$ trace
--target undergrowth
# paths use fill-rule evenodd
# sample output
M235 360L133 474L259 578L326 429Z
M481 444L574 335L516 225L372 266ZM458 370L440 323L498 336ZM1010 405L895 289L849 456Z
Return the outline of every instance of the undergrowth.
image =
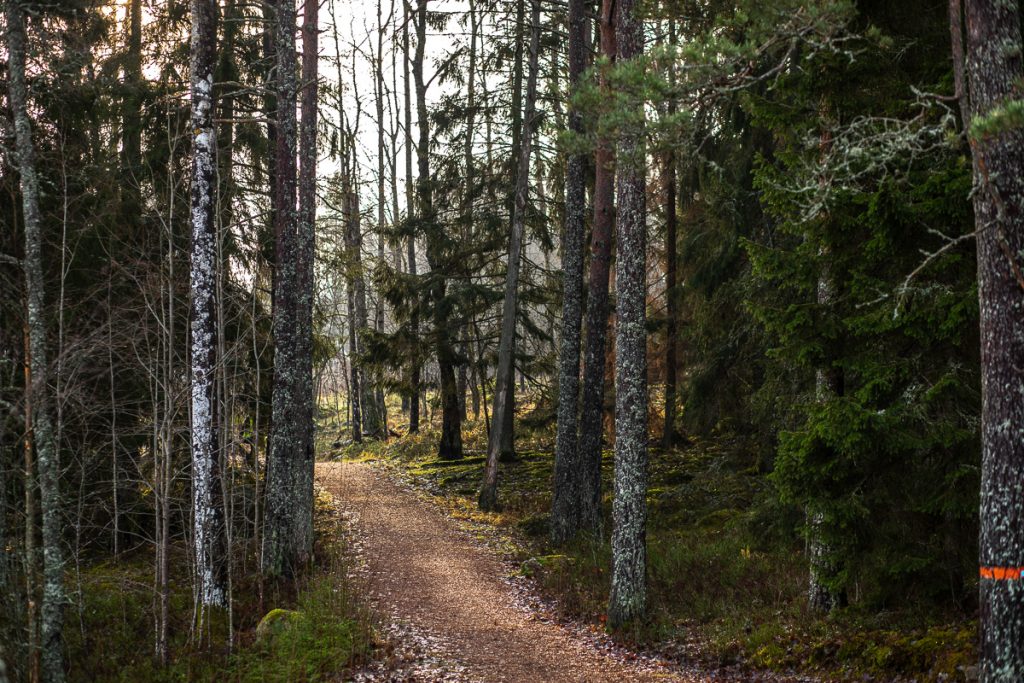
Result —
M793 510L782 507L743 443L723 440L693 443L671 452L651 450L648 533L650 610L647 621L615 636L638 647L704 666L814 673L829 680L870 680L959 681L976 659L976 622L970 616L937 607L897 608L850 607L823 618L806 610L807 561L796 530L800 522ZM521 541L509 550L523 572L533 577L542 591L555 598L562 616L603 624L610 579L610 496L613 459L610 449L603 454L604 530L602 537L555 550L547 540L553 461L553 435L518 429L516 461L502 464L499 491L502 507L497 513L479 513L475 503L484 463L486 433L482 419L464 425L465 458L454 461L435 458L436 425L390 442L335 443L335 456L375 461L430 494L455 517L490 526L499 535L512 534Z
M180 543L171 547L171 576L169 596L169 661L165 667L155 659L153 565L150 551L83 568L69 583L78 587L68 612L69 681L153 682L266 683L336 680L371 655L374 639L369 616L351 592L345 569L340 517L330 494L317 492L315 564L297 586L264 584L251 572L234 578L232 616L220 611L208 615L203 627L196 632L187 549ZM269 614L286 614L289 618L259 628L260 621L271 621Z

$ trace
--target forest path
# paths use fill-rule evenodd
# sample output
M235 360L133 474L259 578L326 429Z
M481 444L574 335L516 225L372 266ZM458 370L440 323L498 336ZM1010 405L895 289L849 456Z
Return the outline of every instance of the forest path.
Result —
M400 632L420 641L413 650L420 656L426 648L435 663L432 669L366 675L362 680L519 682L606 681L701 681L709 679L685 676L652 664L627 662L601 652L557 625L540 621L528 611L515 605L510 585L504 579L507 571L494 553L471 542L455 523L434 506L391 481L386 474L360 462L317 463L317 480L334 496L352 520L365 565L367 588L379 613L408 629Z

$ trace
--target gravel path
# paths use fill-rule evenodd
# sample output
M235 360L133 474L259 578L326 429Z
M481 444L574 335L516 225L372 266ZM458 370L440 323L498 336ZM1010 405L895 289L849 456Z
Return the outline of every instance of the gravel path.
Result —
M501 561L490 551L475 544L440 511L365 463L318 463L317 478L336 497L352 523L362 557L367 589L377 611L391 620L385 628L396 649L386 666L362 673L356 680L521 682L574 681L702 681L711 679L681 675L655 663L605 653L561 627L518 607Z

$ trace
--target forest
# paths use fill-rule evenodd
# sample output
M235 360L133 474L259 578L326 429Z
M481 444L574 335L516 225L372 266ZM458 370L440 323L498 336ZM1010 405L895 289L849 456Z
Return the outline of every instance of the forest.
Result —
M103 681L1024 681L1024 5L1004 0L0 0L0 683Z

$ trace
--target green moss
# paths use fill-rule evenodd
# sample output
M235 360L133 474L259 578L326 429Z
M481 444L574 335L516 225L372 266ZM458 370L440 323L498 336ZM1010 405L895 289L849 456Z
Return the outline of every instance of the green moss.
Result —
M169 661L166 667L159 664L153 655L155 601L152 584L152 556L149 551L123 557L119 563L102 563L84 567L80 574L68 574L74 603L68 610L67 644L70 682L137 682L262 683L333 680L371 655L374 638L367 613L350 592L344 566L339 516L330 495L323 492L316 500L317 564L297 587L265 585L263 599L281 605L264 615L256 576L236 576L232 628L224 611L207 613L201 640L194 639L192 593L188 574L189 558L183 543L171 546L169 597ZM232 630L235 636L233 648L227 647Z
M651 456L648 538L650 592L648 620L630 632L617 635L647 647L670 641L691 643L708 666L737 665L780 671L801 670L833 680L891 679L900 676L921 681L957 680L959 669L974 657L974 625L963 618L931 613L869 613L848 610L824 619L806 612L806 559L795 531L803 517L779 502L754 463L749 444L708 441ZM482 515L475 510L476 485L482 474L483 458L474 455L461 461L437 461L432 448L433 431L397 440L375 449L375 458L427 491L456 518L492 525L496 533L515 532L519 546L509 546L522 574L536 579L543 590L556 597L565 615L601 623L608 600L610 556L609 547L612 453L606 450L603 457L605 537L580 541L554 555L547 542L553 460L550 434L519 429L519 460L501 466L500 496L505 506L500 515ZM481 423L469 423L465 430L466 449L475 454L482 452L487 440Z

